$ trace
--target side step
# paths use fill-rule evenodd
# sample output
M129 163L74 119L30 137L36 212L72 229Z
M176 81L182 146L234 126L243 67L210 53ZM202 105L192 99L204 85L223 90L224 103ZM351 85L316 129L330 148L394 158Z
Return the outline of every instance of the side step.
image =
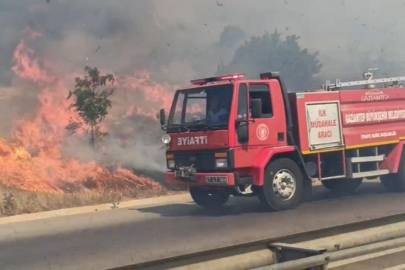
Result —
M363 178L377 176L388 174L391 172L387 169L382 169L384 170L380 170L370 171L360 172L352 173L351 179L352 178Z
M385 156L383 153L382 155L374 156L355 157L348 158L351 163L355 163L372 162L380 162L385 160Z

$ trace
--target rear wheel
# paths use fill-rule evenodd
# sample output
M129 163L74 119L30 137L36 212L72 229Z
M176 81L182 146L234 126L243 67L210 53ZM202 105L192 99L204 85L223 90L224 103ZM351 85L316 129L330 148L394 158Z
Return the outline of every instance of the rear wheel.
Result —
M381 182L385 189L386 188L388 191L393 192L405 192L405 154L402 154L401 160L399 165L398 172L395 174L384 175L380 177Z
M342 195L346 195L354 193L357 188L361 185L362 181L362 179L353 179L346 178L342 179L335 179L322 181L322 185L326 188L335 193Z
M212 209L218 208L225 204L228 200L230 196L230 194L221 190L212 189L206 188L194 187L190 187L190 194L195 203L200 206L205 208Z
M286 158L281 158L270 163L265 170L264 186L257 188L259 200L268 209L275 211L277 211L295 208L300 202L303 196L304 191L303 178L301 171L298 166L293 160Z

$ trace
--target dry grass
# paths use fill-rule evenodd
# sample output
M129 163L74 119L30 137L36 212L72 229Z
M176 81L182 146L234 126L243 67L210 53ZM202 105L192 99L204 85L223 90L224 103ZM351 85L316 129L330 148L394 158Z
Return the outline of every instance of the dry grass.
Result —
M60 194L56 194L33 192L26 191L10 188L0 186L0 216L8 216L27 213L31 213L43 211L55 210L65 208L98 204L105 203L111 203L113 208L118 206L121 201L136 198L145 198L165 195L169 193L166 189L158 190L139 190L135 189L123 192L101 191L85 191Z

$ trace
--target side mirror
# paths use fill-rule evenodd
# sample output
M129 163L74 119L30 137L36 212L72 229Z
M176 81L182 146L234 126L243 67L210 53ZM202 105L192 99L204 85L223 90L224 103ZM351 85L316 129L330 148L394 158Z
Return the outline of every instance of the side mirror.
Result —
M260 118L262 114L262 100L260 99L252 99L250 103L252 118Z
M166 118L165 111L166 110L162 109L161 108L159 116L160 122L160 123L162 126L166 125Z

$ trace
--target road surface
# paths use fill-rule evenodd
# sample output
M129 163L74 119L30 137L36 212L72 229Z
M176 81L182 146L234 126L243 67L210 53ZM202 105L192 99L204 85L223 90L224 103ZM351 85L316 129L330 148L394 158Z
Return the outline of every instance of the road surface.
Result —
M28 269L32 270L55 269L83 270L90 269L106 269L171 256L250 241L308 231L397 213L405 212L405 194L394 194L386 193L378 182L365 182L355 196L339 198L334 196L322 187L314 187L314 201L302 205L296 209L282 212L270 213L262 211L256 198L234 198L220 212L210 212L191 204L178 204L140 209L121 209L34 221L4 225L0 226L0 269L5 270Z

